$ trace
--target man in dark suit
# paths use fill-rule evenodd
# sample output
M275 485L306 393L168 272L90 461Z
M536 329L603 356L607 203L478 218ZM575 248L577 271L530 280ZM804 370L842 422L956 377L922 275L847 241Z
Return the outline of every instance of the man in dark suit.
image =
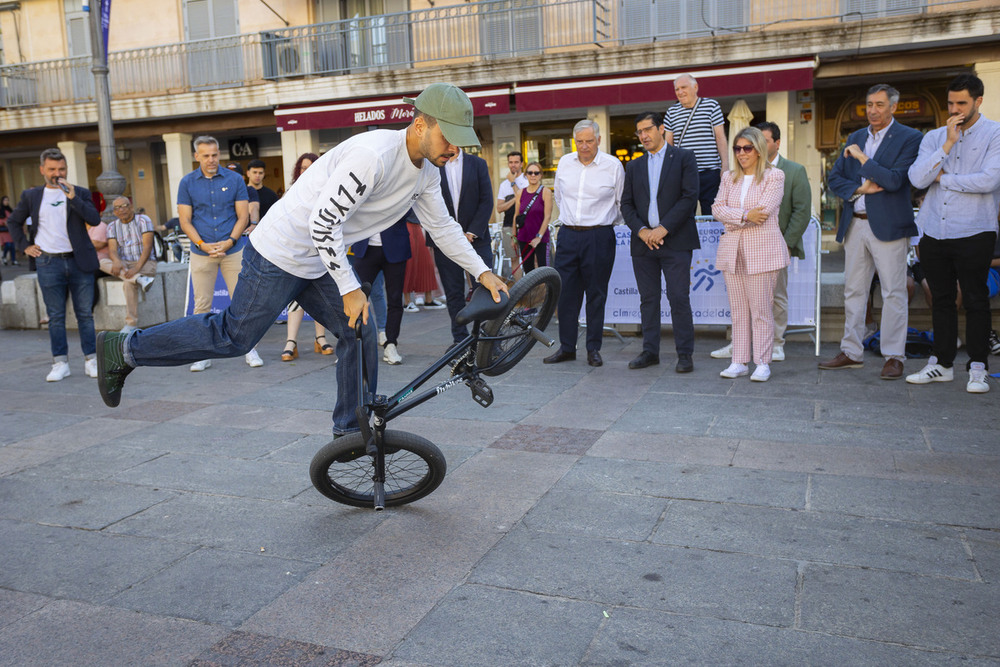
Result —
M678 359L675 370L680 373L693 371L694 328L690 299L690 270L693 250L700 247L695 215L699 192L698 164L693 151L674 147L666 143L662 115L655 112L645 112L636 117L636 133L647 153L627 164L621 207L622 215L631 232L631 257L641 302L640 309L644 349L629 364L629 369L640 369L659 363L661 316L660 312L661 274L665 280Z
M448 212L457 220L474 249L488 266L492 266L492 256L489 224L493 214L494 198L486 161L459 149L458 153L441 168L441 190ZM467 326L456 324L455 319L459 311L465 306L466 282L464 270L435 247L434 254L452 324L451 328L454 343L461 342L468 334Z
M828 176L829 188L843 200L844 205L837 233L837 241L844 243L845 263L844 303L845 313L845 332L841 342L841 352L833 359L819 364L819 369L830 370L862 367L866 309L871 280L877 270L883 298L880 341L882 355L886 360L881 373L882 379L893 380L902 378L908 318L908 300L906 278L906 259L910 237L917 235L912 206L908 169L917 157L922 136L920 132L894 121L893 116L899 100L899 92L887 84L878 84L867 90L866 105L869 126L851 134L843 154L839 156Z
M391 227L376 236L359 242L352 245L352 263L359 279L363 283L373 284L379 272L383 273L385 285L386 305L386 321L378 323L380 327L384 327L386 341L383 345L383 361L392 365L401 364L403 359L397 348L403 312L402 296L407 262L411 256L410 236L407 226L407 219L413 215L412 209Z
M40 170L46 185L25 190L7 223L16 248L35 260L38 284L41 290L49 319L49 333L53 362L53 368L45 379L50 382L59 381L70 375L65 324L67 295L72 298L85 360L84 370L88 376L97 378L96 336L92 310L94 298L94 275L99 269L98 257L87 232L87 224L96 225L100 223L100 216L87 189L67 182L67 158L57 149L47 149L40 155ZM30 217L33 223L27 234L24 228L24 223Z

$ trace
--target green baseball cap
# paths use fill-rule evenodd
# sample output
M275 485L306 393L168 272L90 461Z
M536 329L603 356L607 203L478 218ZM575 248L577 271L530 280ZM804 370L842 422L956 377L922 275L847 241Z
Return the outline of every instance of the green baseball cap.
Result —
M403 102L414 105L418 111L436 119L445 138L452 144L458 146L481 146L480 142L473 127L473 106L467 94L455 85L444 83L435 83L428 86L416 99L404 97Z

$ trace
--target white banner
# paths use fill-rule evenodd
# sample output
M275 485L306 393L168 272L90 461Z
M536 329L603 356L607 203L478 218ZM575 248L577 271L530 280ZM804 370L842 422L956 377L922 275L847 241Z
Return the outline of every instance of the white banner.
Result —
M723 234L723 224L712 219L699 217L698 226L701 248L693 252L690 283L691 305L695 324L731 324L731 315L726 288L722 272L714 266L719 237ZM815 316L817 293L817 245L820 234L818 222L813 218L804 234L805 259L792 258L788 271L789 315L788 322L790 326L815 325ZM616 258L609 285L605 316L605 324L629 323L640 324L640 299L633 272L630 251L630 229L625 225L616 226ZM667 300L665 288L661 288L661 323L670 323L670 307Z

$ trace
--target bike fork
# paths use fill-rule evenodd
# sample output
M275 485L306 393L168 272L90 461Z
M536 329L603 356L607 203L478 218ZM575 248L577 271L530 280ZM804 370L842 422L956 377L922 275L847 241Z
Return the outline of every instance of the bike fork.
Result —
M376 416L374 438L375 444L373 486L373 491L374 509L381 512L385 507L385 454L383 436L385 423L382 418Z

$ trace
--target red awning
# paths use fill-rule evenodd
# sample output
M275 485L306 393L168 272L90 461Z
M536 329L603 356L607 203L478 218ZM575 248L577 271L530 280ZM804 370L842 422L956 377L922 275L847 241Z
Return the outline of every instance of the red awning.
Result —
M279 107L274 111L278 131L305 130L408 123L413 117L414 107L401 101L404 94L387 98L361 99L314 104ZM465 91L472 100L475 116L509 113L511 89L507 87ZM416 93L407 93L406 96L416 97Z
M518 112L589 106L605 106L644 103L660 103L676 100L672 83L676 77L686 73L695 77L699 85L699 97L724 97L782 91L811 89L815 60L793 60L704 68L628 74L580 79L556 80L515 86L515 103Z

